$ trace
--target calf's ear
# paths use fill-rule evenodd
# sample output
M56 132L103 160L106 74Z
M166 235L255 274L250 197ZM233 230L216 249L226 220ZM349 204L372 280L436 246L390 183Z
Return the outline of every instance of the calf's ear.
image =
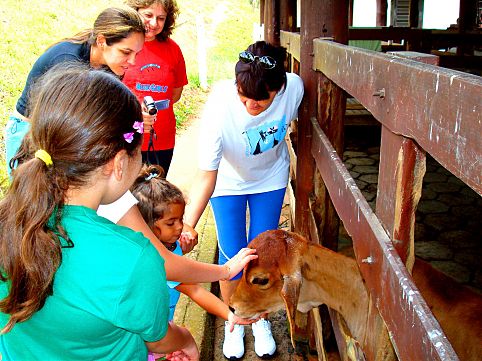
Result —
M291 343L292 341L293 348L295 348L294 338L295 318L300 291L302 283L302 277L301 272L298 270L292 274L283 276L283 286L281 292L281 296L285 304L287 314L290 327Z

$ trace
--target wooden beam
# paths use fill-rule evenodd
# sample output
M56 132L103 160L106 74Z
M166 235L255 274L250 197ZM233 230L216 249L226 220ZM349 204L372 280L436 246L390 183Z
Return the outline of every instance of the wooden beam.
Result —
M309 236L309 197L313 190L313 183L311 180L314 174L314 163L309 151L311 147L310 120L314 115L315 109L312 105L316 104L317 84L316 80L317 74L312 68L313 58L311 55L313 51L313 39L322 35L322 24L319 20L328 15L322 13L322 8L319 1L313 0L306 0L301 3L301 20L302 28L300 40L300 75L304 83L305 93L299 111L298 126L296 183L295 190L296 206L295 227L295 231L305 236Z
M458 360L455 353L416 287L404 265L393 246L390 239L381 225L339 157L315 119L311 121L313 138L311 153L323 178L337 212L342 220L347 231L351 235L357 261L368 289L387 326L400 361L427 360Z
M410 272L413 266L415 254L414 252L415 213L422 191L423 177L425 173L425 152L414 142L410 139L390 132L387 128L382 126L382 136L380 152L381 156L380 161L376 207L376 213L391 238L402 261Z
M315 62L314 67L323 73L354 97L380 122L392 132L412 139L422 148L429 153L442 165L482 196L482 164L480 152L482 148L481 126L482 122L482 103L479 98L482 91L482 79L477 76L370 51L316 39L314 43Z
M387 18L388 0L376 0L376 26L387 26Z
M279 13L280 11L280 30L291 31L296 31L296 21L297 17L296 10L296 0L280 0Z
M267 0L260 0L260 25L266 24L265 23L265 18L264 20L265 10L265 1Z
M401 135L390 132L386 127L382 126L382 134L380 154L381 154L379 169L378 186L376 209L377 215L387 231L402 261L411 273L415 258L414 242L415 226L415 212L422 193L423 178L425 173L425 151L418 146L414 141ZM429 54L406 52L393 52L389 54L429 64L438 65L439 57Z
M423 0L410 0L409 24L411 28L422 28L423 16Z
M264 11L264 37L265 41L275 46L280 46L280 39L279 6L279 1L273 0L265 0Z
M280 40L281 46L285 47L290 55L297 60L300 61L300 34L298 33L289 32L281 30L280 33L281 33Z

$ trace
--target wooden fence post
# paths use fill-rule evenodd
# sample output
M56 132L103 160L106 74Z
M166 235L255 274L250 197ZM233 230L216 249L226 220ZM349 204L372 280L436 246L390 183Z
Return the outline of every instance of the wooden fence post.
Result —
M414 262L414 243L415 213L422 191L422 183L425 172L425 151L409 138L393 133L387 128L383 126L381 143L377 201L376 206L376 213L393 242L400 257L405 264L410 273ZM391 52L391 54L433 65L438 65L438 57L434 55L409 52Z

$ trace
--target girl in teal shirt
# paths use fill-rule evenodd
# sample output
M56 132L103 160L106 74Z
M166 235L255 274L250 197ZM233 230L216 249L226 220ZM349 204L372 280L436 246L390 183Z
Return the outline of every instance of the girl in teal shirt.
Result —
M38 83L31 99L31 129L25 146L34 157L25 159L13 173L13 181L5 197L0 203L0 320L1 324L0 349L2 360L146 360L148 351L176 354L175 359L198 360L199 354L191 334L184 328L168 323L168 298L163 260L147 238L129 229L117 225L95 214L99 205L113 202L127 191L135 179L141 166L142 118L140 105L136 98L115 76L99 70L90 70L80 65L65 65L52 68Z

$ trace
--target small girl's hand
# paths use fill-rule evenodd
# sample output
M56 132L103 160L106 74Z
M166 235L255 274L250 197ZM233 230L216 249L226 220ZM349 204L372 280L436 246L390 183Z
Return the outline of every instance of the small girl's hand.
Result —
M183 230L179 239L179 241L183 254L189 253L197 244L198 242L198 234L192 227L185 223L184 222Z
M236 255L226 262L224 266L226 269L225 273L226 277L220 280L229 280L243 270L246 265L252 260L253 260L259 257L255 254L256 250L248 248L242 248Z
M253 323L259 320L259 318L255 319L249 319L241 318L236 315L232 312L230 311L228 315L228 320L227 320L230 327L230 331L231 333L234 329L235 324L246 325L252 324Z

